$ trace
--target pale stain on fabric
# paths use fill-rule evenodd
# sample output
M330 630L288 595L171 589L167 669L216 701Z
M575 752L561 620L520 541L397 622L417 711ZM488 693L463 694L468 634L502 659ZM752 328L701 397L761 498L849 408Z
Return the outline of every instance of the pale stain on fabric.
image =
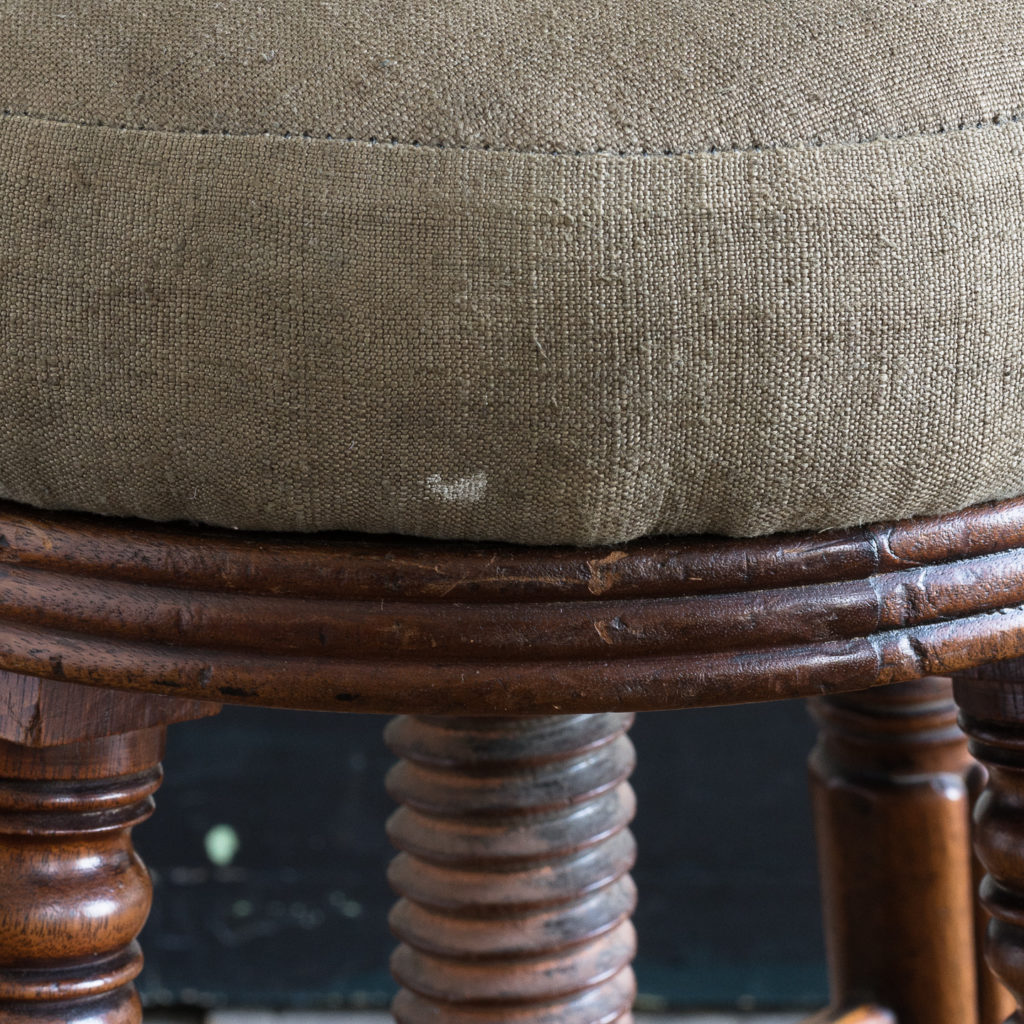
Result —
M452 502L477 502L483 498L487 488L487 474L481 470L469 476L446 480L439 474L433 474L427 478L426 483L429 492L445 501Z

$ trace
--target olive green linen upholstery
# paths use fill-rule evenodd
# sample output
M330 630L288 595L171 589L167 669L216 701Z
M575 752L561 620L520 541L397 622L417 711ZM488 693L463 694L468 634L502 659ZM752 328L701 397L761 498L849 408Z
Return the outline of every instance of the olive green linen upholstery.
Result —
M327 0L0 0L0 495L38 506L281 530L347 529L538 543L612 543L645 534L707 532L747 535L945 511L1024 490L1024 7L1016 0Z

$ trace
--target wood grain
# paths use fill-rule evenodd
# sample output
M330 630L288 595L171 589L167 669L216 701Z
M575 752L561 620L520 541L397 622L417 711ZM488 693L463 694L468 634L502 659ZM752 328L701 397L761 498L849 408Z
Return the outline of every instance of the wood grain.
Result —
M1024 653L1024 500L1014 500L943 517L820 534L737 540L697 538L644 541L613 549L537 549L340 535L306 537L258 535L33 512L0 505L0 665L13 672L183 698L354 712L535 714L688 707L837 692L955 670Z
M818 837L832 996L839 1007L867 1001L890 1009L901 1024L977 1024L979 1017L975 936L970 779L975 767L960 733L950 679L931 677L901 685L819 699L812 705L821 730L810 764L815 820Z
M274 536L43 513L0 503L0 782L0 835L40 828L34 861L0 848L6 891L18 893L5 927L15 943L0 958L0 1019L136 1024L138 1010L130 991L140 886L125 883L123 922L92 939L89 971L78 970L84 944L73 908L105 884L86 872L55 929L36 929L40 870L91 843L89 792L111 807L109 858L127 857L127 831L142 804L124 777L152 778L164 722L206 713L221 701L350 712L403 712L388 735L401 760L389 783L401 806L390 826L401 852L390 874L402 898L392 920L402 942L393 965L403 987L395 1011L403 1022L577 1024L627 1019L633 991L629 817L627 712L821 694L822 739L815 762L837 1008L823 1019L848 1024L889 1023L890 1006L902 1024L990 1024L1001 995L976 969L967 846L970 775L947 694L931 676L960 670L968 724L992 773L979 809L978 852L997 882L985 882L993 924L992 963L1017 993L1024 984L1014 957L1024 938L1015 900L1024 903L1024 871L1004 848L1024 836L1013 816L1024 803L1024 785L1014 774L1024 698L1012 670L977 666L1024 655L1024 498L944 516L826 533L739 540L700 538L655 539L609 549L546 549L342 535ZM68 818L66 833L46 823L51 810ZM88 1019L82 999L108 1000ZM901 688L852 693L891 682Z
M45 748L28 748L0 741L0 1021L13 1024L140 1024L142 1012L132 982L141 968L142 958L136 939L148 914L152 893L148 875L131 847L130 829L153 813L152 795L162 779L158 763L163 743L162 727L132 734L128 743L118 737Z
M388 878L402 897L389 920L401 942L391 966L402 988L393 1006L397 1024L500 1024L590 1024L601 1021L628 1023L636 985L630 965L636 948L630 919L637 895L628 873L636 852L628 826L636 806L627 779L635 760L626 732L630 715L605 714L550 718L398 718L389 725L386 740L401 760L388 776L389 791L402 805L388 823L389 836L402 853L393 861Z
M162 778L159 762L164 748L165 724L212 713L216 707L145 695L108 694L85 687L0 673L0 806L0 1020L5 1024L140 1024L141 1008L132 983L143 960L136 938L148 914L152 893L149 877L131 845L131 829L153 812L153 795ZM120 706L111 708L111 696L121 698Z
M0 739L33 747L55 746L85 739L94 739L176 722L206 717L217 713L222 706L217 703L183 700L157 695L101 689L4 672L0 669Z

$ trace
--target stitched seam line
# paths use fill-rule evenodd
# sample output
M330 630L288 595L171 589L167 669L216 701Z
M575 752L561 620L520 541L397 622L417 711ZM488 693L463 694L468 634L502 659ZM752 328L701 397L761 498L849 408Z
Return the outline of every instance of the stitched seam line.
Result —
M393 138L341 136L327 132L297 131L293 132L235 131L213 129L117 124L100 121L90 122L37 115L3 108L0 112L0 120L23 120L49 125L105 129L120 132L170 134L199 137L302 139L352 144L542 156L562 156L679 157L729 153L778 152L858 146L959 134L971 131L999 128L1024 121L1024 110L1003 114L997 113L976 122L960 122L954 125L943 125L931 130L839 140L812 139L796 143L713 146L701 149L677 150L626 150L603 146L592 150L550 150L484 145L473 146L455 143L409 141Z

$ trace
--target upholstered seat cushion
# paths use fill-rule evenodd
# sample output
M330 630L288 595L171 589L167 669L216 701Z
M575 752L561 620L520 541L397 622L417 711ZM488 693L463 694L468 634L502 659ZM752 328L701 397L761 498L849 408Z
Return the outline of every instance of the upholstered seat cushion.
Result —
M428 5L395 0L0 0L0 495L41 506L282 530L348 529L542 543L604 543L652 533L756 534L942 511L1024 491L1024 15L1019 0L453 0Z

